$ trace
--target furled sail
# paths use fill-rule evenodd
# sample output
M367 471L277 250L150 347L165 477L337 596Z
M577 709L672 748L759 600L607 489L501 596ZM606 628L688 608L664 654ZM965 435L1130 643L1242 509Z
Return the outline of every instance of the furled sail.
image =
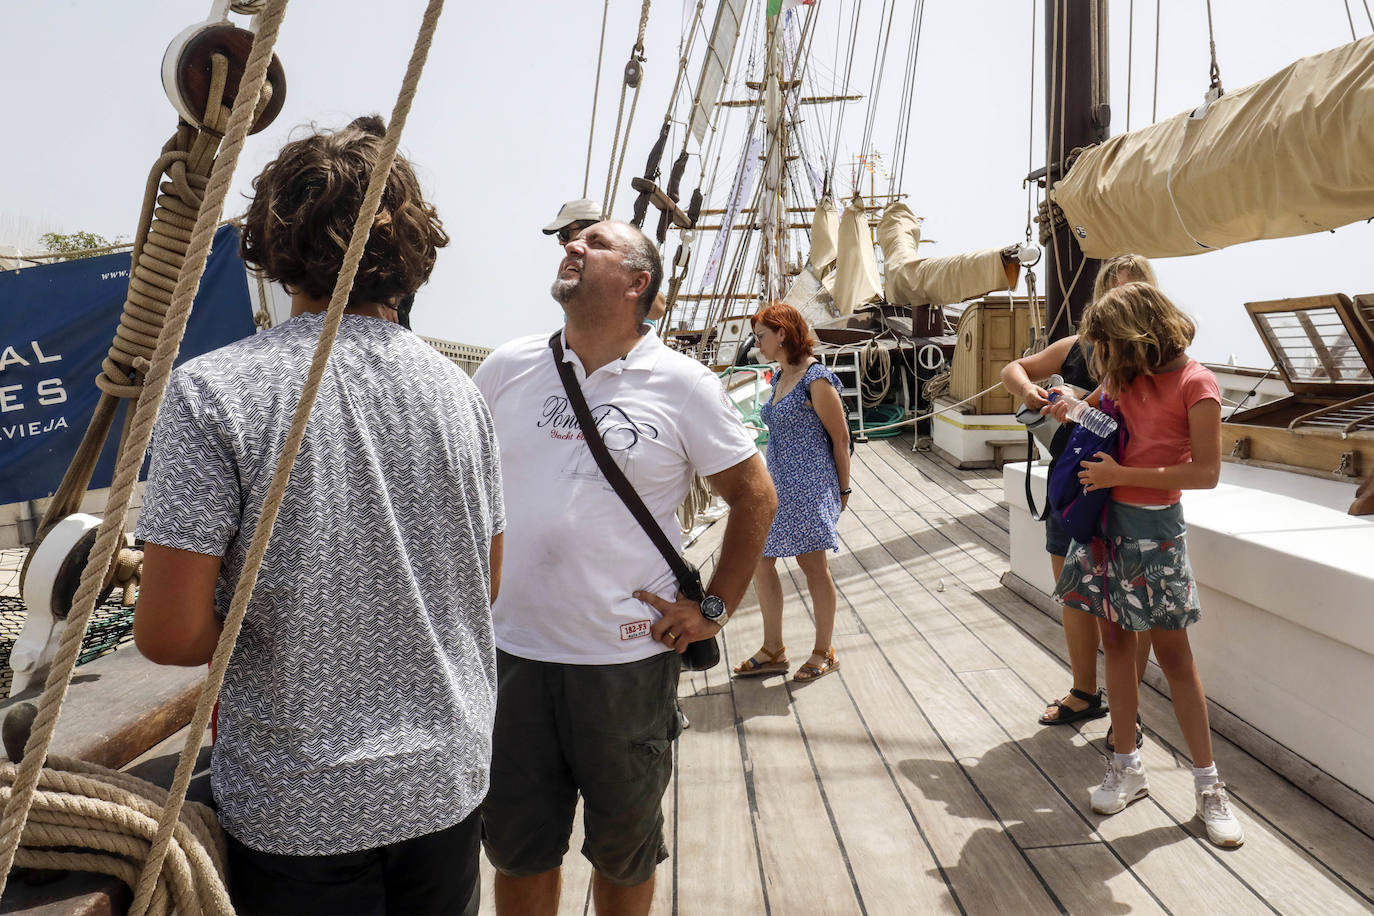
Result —
M839 217L833 201L828 197L822 197L818 203L813 218L811 229L811 249L808 261L810 265L819 275L835 261L838 249Z
M866 210L861 204L849 203L839 221L837 267L832 291L835 305L840 315L851 314L855 307L881 297L882 291Z
M920 238L920 221L905 203L895 202L887 207L877 227L878 241L883 250L885 267L884 295L888 303L906 305L945 305L959 302L994 291L1014 288L1019 275L1019 263L1012 261L1009 267L1001 249L990 249L943 257L921 258L918 253Z
M1114 138L1085 151L1051 192L1086 256L1103 259L1130 251L1154 258L1196 254L1258 239L1289 237L1329 229L1374 216L1374 47L1374 35L1300 60L1265 80L1224 95L1208 106Z

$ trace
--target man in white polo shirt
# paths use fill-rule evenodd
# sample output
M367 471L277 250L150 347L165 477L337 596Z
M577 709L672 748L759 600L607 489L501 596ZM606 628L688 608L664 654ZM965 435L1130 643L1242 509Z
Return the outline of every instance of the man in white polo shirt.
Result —
M696 472L707 478L731 508L718 565L700 604L680 596L672 571L600 472L568 402L546 333L513 341L489 356L474 377L493 414L507 485L504 587L494 608L499 680L491 790L483 806L484 845L497 871L495 899L500 914L555 913L577 796L584 797L584 853L594 866L593 894L598 912L648 913L655 867L666 857L661 800L671 773L671 743L680 729L675 705L681 653L690 642L717 634L747 589L776 507L776 493L751 437L710 369L668 348L643 324L662 279L662 261L650 240L629 224L601 221L567 244L552 293L567 315L561 344L612 456L674 545L681 543L676 513Z

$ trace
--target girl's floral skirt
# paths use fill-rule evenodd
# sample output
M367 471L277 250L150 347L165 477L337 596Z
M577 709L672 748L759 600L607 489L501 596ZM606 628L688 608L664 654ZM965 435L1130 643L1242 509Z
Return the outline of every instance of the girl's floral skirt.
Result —
M1200 619L1200 605L1186 550L1185 527L1181 505L1151 509L1112 501L1107 512L1107 540L1095 540L1089 545L1071 542L1061 576L1056 585L1056 594L1062 603L1120 624L1125 630L1144 631L1154 628L1183 629Z

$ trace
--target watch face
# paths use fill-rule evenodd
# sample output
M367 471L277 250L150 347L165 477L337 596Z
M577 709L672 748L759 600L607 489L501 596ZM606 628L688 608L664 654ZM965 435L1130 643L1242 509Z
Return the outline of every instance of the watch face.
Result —
M701 603L701 612L705 617L714 622L718 621L725 615L726 609L723 599L717 596L711 595L707 595Z

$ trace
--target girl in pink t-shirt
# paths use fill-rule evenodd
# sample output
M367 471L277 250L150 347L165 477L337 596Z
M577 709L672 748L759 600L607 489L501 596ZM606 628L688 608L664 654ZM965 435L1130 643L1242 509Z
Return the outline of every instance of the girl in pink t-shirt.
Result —
M1194 324L1154 287L1137 281L1108 292L1085 309L1078 335L1094 344L1094 359L1103 390L1119 405L1128 438L1117 462L1103 452L1083 463L1079 478L1086 490L1113 488L1108 514L1106 550L1094 554L1089 545L1072 543L1055 590L1064 604L1098 615L1106 660L1106 681L1116 735L1133 733L1139 699L1135 655L1138 632L1150 632L1156 659L1169 681L1176 716L1193 760L1197 811L1213 844L1235 847L1243 841L1242 827L1232 812L1213 760L1205 695L1188 642L1186 627L1199 619L1197 590L1189 565L1180 496L1183 489L1210 489L1218 483L1221 458L1220 394L1214 375L1185 353L1195 333ZM1092 808L1102 814L1114 814L1149 792L1139 750L1113 754L1102 783L1092 793Z

